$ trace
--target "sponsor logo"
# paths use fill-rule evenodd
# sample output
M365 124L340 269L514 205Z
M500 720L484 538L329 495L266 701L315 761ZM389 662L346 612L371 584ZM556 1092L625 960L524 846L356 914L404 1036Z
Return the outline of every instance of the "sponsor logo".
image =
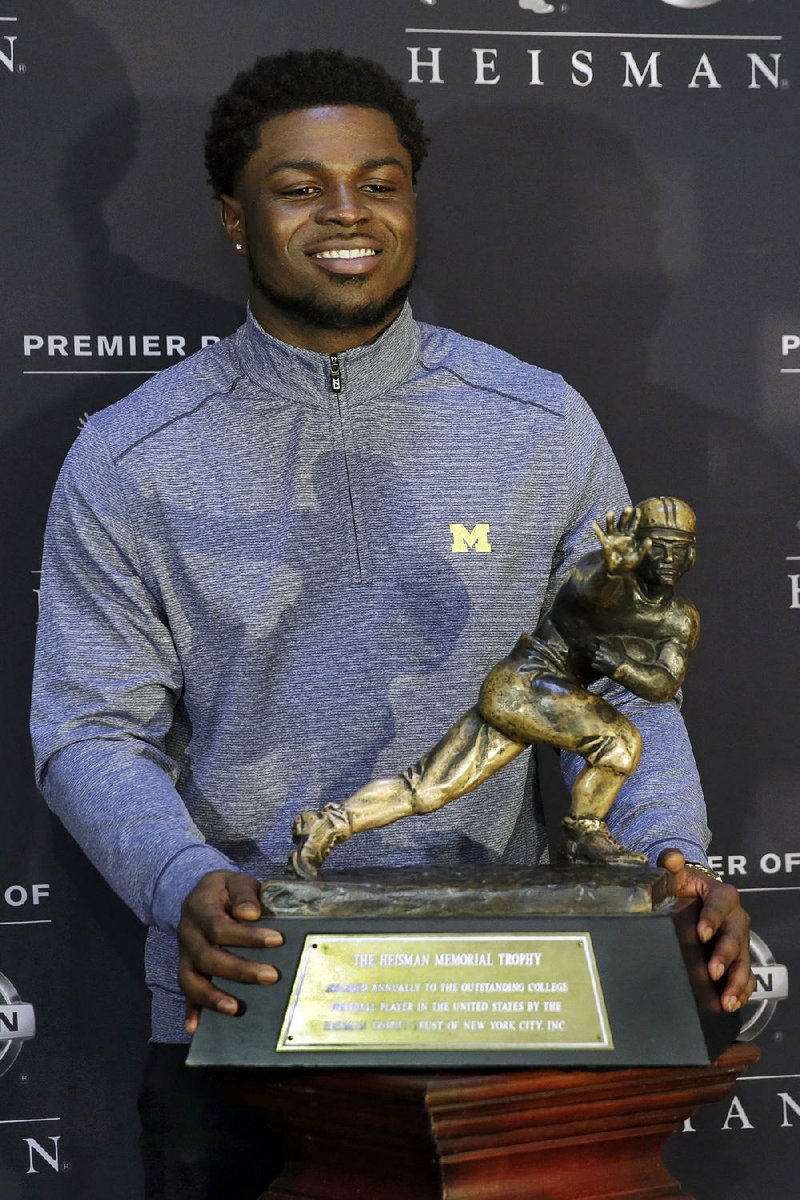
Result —
M26 1175L39 1173L41 1167L45 1166L51 1170L58 1172L69 1167L68 1162L59 1162L59 1146L61 1135L47 1137L45 1141L50 1143L51 1149L46 1148L42 1143L32 1137L26 1137L22 1140L28 1151L28 1167Z
M29 333L23 335L22 348L24 357L32 361L51 360L63 364L68 361L82 362L86 360L96 360L104 363L121 359L179 359L220 340L217 335L203 335L193 341L181 334L132 334L128 333L90 334Z
M663 0L663 2L672 6L684 9L696 9L708 7L719 2L719 0Z
M625 50L599 53L585 47L573 50L565 75L563 67L557 68L544 48L529 49L511 55L497 47L484 46L465 49L453 43L447 46L407 46L410 57L409 84L442 85L447 82L449 68L466 55L470 56L473 86L497 86L507 74L518 80L522 76L532 88L547 88L565 80L571 87L584 89L610 77L625 89L652 89L679 88L698 91L721 90L734 86L750 91L781 90L789 83L783 76L783 52L737 52L735 62L727 53L724 62L705 52L689 61L677 63L662 50L642 51ZM581 34L574 34L574 41L580 41Z
M769 947L757 934L750 932L750 949L753 973L757 981L757 986L748 1004L743 1011L744 1017L739 1036L740 1040L752 1040L761 1034L774 1016L778 1001L788 998L789 993L788 972L785 966L776 962Z
M0 16L0 73L24 74L26 70L25 64L19 61L17 50L18 36L16 32L17 17L12 16Z
M39 906L50 899L50 883L34 883L32 884L11 884L5 887L0 895L4 905L12 909L19 909L27 905Z
M478 553L492 553L492 547L489 537L491 532L489 523L478 523L469 530L464 524L452 523L449 527L452 540L451 549L452 553L466 553L472 550Z
M787 577L790 586L789 607L792 609L800 609L800 574L794 573L788 573ZM787 561L797 564L800 564L800 556L789 556Z
M800 373L800 334L794 333L783 334L781 338L781 356L784 364L781 369L782 373Z
M736 88L754 92L782 90L790 86L785 69L784 37L773 29L739 34L704 32L701 37L712 45L699 47L691 30L684 33L593 30L587 33L547 29L548 42L541 48L531 41L531 28L515 30L500 27L498 31L439 28L409 28L405 32L432 35L438 44L408 46L411 84L447 84L451 73L471 71L473 86L501 85L506 78L518 85L523 81L533 88L561 86L584 89L598 82L615 84L626 89L684 89L702 91ZM564 13L574 5L543 0L517 0L518 8L536 14ZM717 4L722 0L649 0L654 10L659 2L683 10L698 10ZM471 45L463 35L471 33L482 38L479 45ZM572 46L568 59L557 48L557 42ZM631 44L630 38L648 39Z
M748 1109L737 1095L733 1097L726 1111L715 1105L709 1106L684 1122L682 1133L696 1133L695 1121L700 1125L703 1133L707 1132L709 1125L709 1118L714 1121L716 1113L725 1113L724 1119L719 1126L720 1131L763 1129L770 1126L784 1129L796 1127L800 1114L800 1106L788 1091L776 1091L774 1096L777 1103L766 1106L763 1095L748 1096ZM759 1082L767 1082L770 1077L764 1077Z
M743 854L709 855L708 860L712 869L730 877L741 876L759 872L768 876L775 876L780 874L791 875L796 872L800 872L800 852L785 851L781 853L773 852L763 853L757 861Z
M547 0L518 0L519 7L524 10L530 11L536 14L549 14L555 12L556 5ZM662 0L662 2L672 6L684 9L698 9L708 7L721 1L719 0ZM422 3L430 5L436 4L436 0L422 0Z
M14 1063L19 1055L23 1042L32 1039L35 1035L35 1018L33 1006L22 1001L11 981L0 972L0 1076L6 1073Z

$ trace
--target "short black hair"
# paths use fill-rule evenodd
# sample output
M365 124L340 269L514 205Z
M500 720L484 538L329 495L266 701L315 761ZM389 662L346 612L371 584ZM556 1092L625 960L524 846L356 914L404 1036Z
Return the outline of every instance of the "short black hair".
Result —
M400 142L409 153L415 178L427 152L428 141L415 101L406 96L401 84L380 65L366 58L348 55L337 49L318 49L309 51L289 51L278 55L259 58L250 69L239 73L228 90L217 98L211 110L211 119L205 140L205 159L210 183L217 197L233 193L239 173L259 145L259 125L275 116L310 107L356 105L386 112L396 125Z

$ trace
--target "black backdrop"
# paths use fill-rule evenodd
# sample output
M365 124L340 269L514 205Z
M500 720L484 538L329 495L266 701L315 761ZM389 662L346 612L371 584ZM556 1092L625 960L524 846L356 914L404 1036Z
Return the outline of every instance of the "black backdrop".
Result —
M141 980L141 930L46 812L31 782L27 711L43 522L55 475L84 414L106 406L169 361L238 325L245 282L224 241L203 177L201 143L209 102L256 53L331 44L380 59L418 94L434 141L421 181L422 251L414 311L563 373L591 399L636 495L675 492L693 502L701 521L702 555L689 589L704 614L704 637L692 670L685 709L708 795L717 864L744 890L759 934L791 971L796 953L800 850L794 817L800 751L795 729L796 642L800 611L800 323L796 223L800 9L785 0L367 0L0 0L0 119L4 320L0 348L0 479L3 559L2 821L0 884L0 1197L138 1200L134 1094L147 1034L147 999ZM671 1162L688 1188L707 1200L795 1197L800 1154L800 1024L792 1000L783 1002L761 1037L762 1063L729 1100L703 1113L670 1143ZM7 1038L15 995L35 1010L37 1033L29 1042Z

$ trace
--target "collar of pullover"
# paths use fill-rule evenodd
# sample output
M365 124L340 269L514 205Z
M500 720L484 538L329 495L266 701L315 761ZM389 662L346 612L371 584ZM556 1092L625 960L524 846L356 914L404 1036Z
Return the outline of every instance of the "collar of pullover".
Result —
M345 351L335 357L290 345L267 334L248 308L247 320L236 335L238 353L246 373L259 387L277 397L325 404L342 396L350 403L369 400L391 390L412 374L419 361L420 333L407 302L396 319L375 342ZM335 386L337 367L339 386Z

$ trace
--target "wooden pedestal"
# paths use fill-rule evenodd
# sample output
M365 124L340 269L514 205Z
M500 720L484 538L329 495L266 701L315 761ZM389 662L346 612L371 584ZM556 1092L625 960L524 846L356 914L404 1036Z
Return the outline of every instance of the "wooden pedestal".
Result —
M286 1144L287 1166L261 1200L612 1200L670 1197L692 1200L661 1163L663 1143L698 1106L721 1098L759 1054L750 1044L735 1044L710 1066L607 1070L522 1070L513 1072L433 1071L409 1073L325 1072L248 1072L229 1078L239 1097L258 1107Z

